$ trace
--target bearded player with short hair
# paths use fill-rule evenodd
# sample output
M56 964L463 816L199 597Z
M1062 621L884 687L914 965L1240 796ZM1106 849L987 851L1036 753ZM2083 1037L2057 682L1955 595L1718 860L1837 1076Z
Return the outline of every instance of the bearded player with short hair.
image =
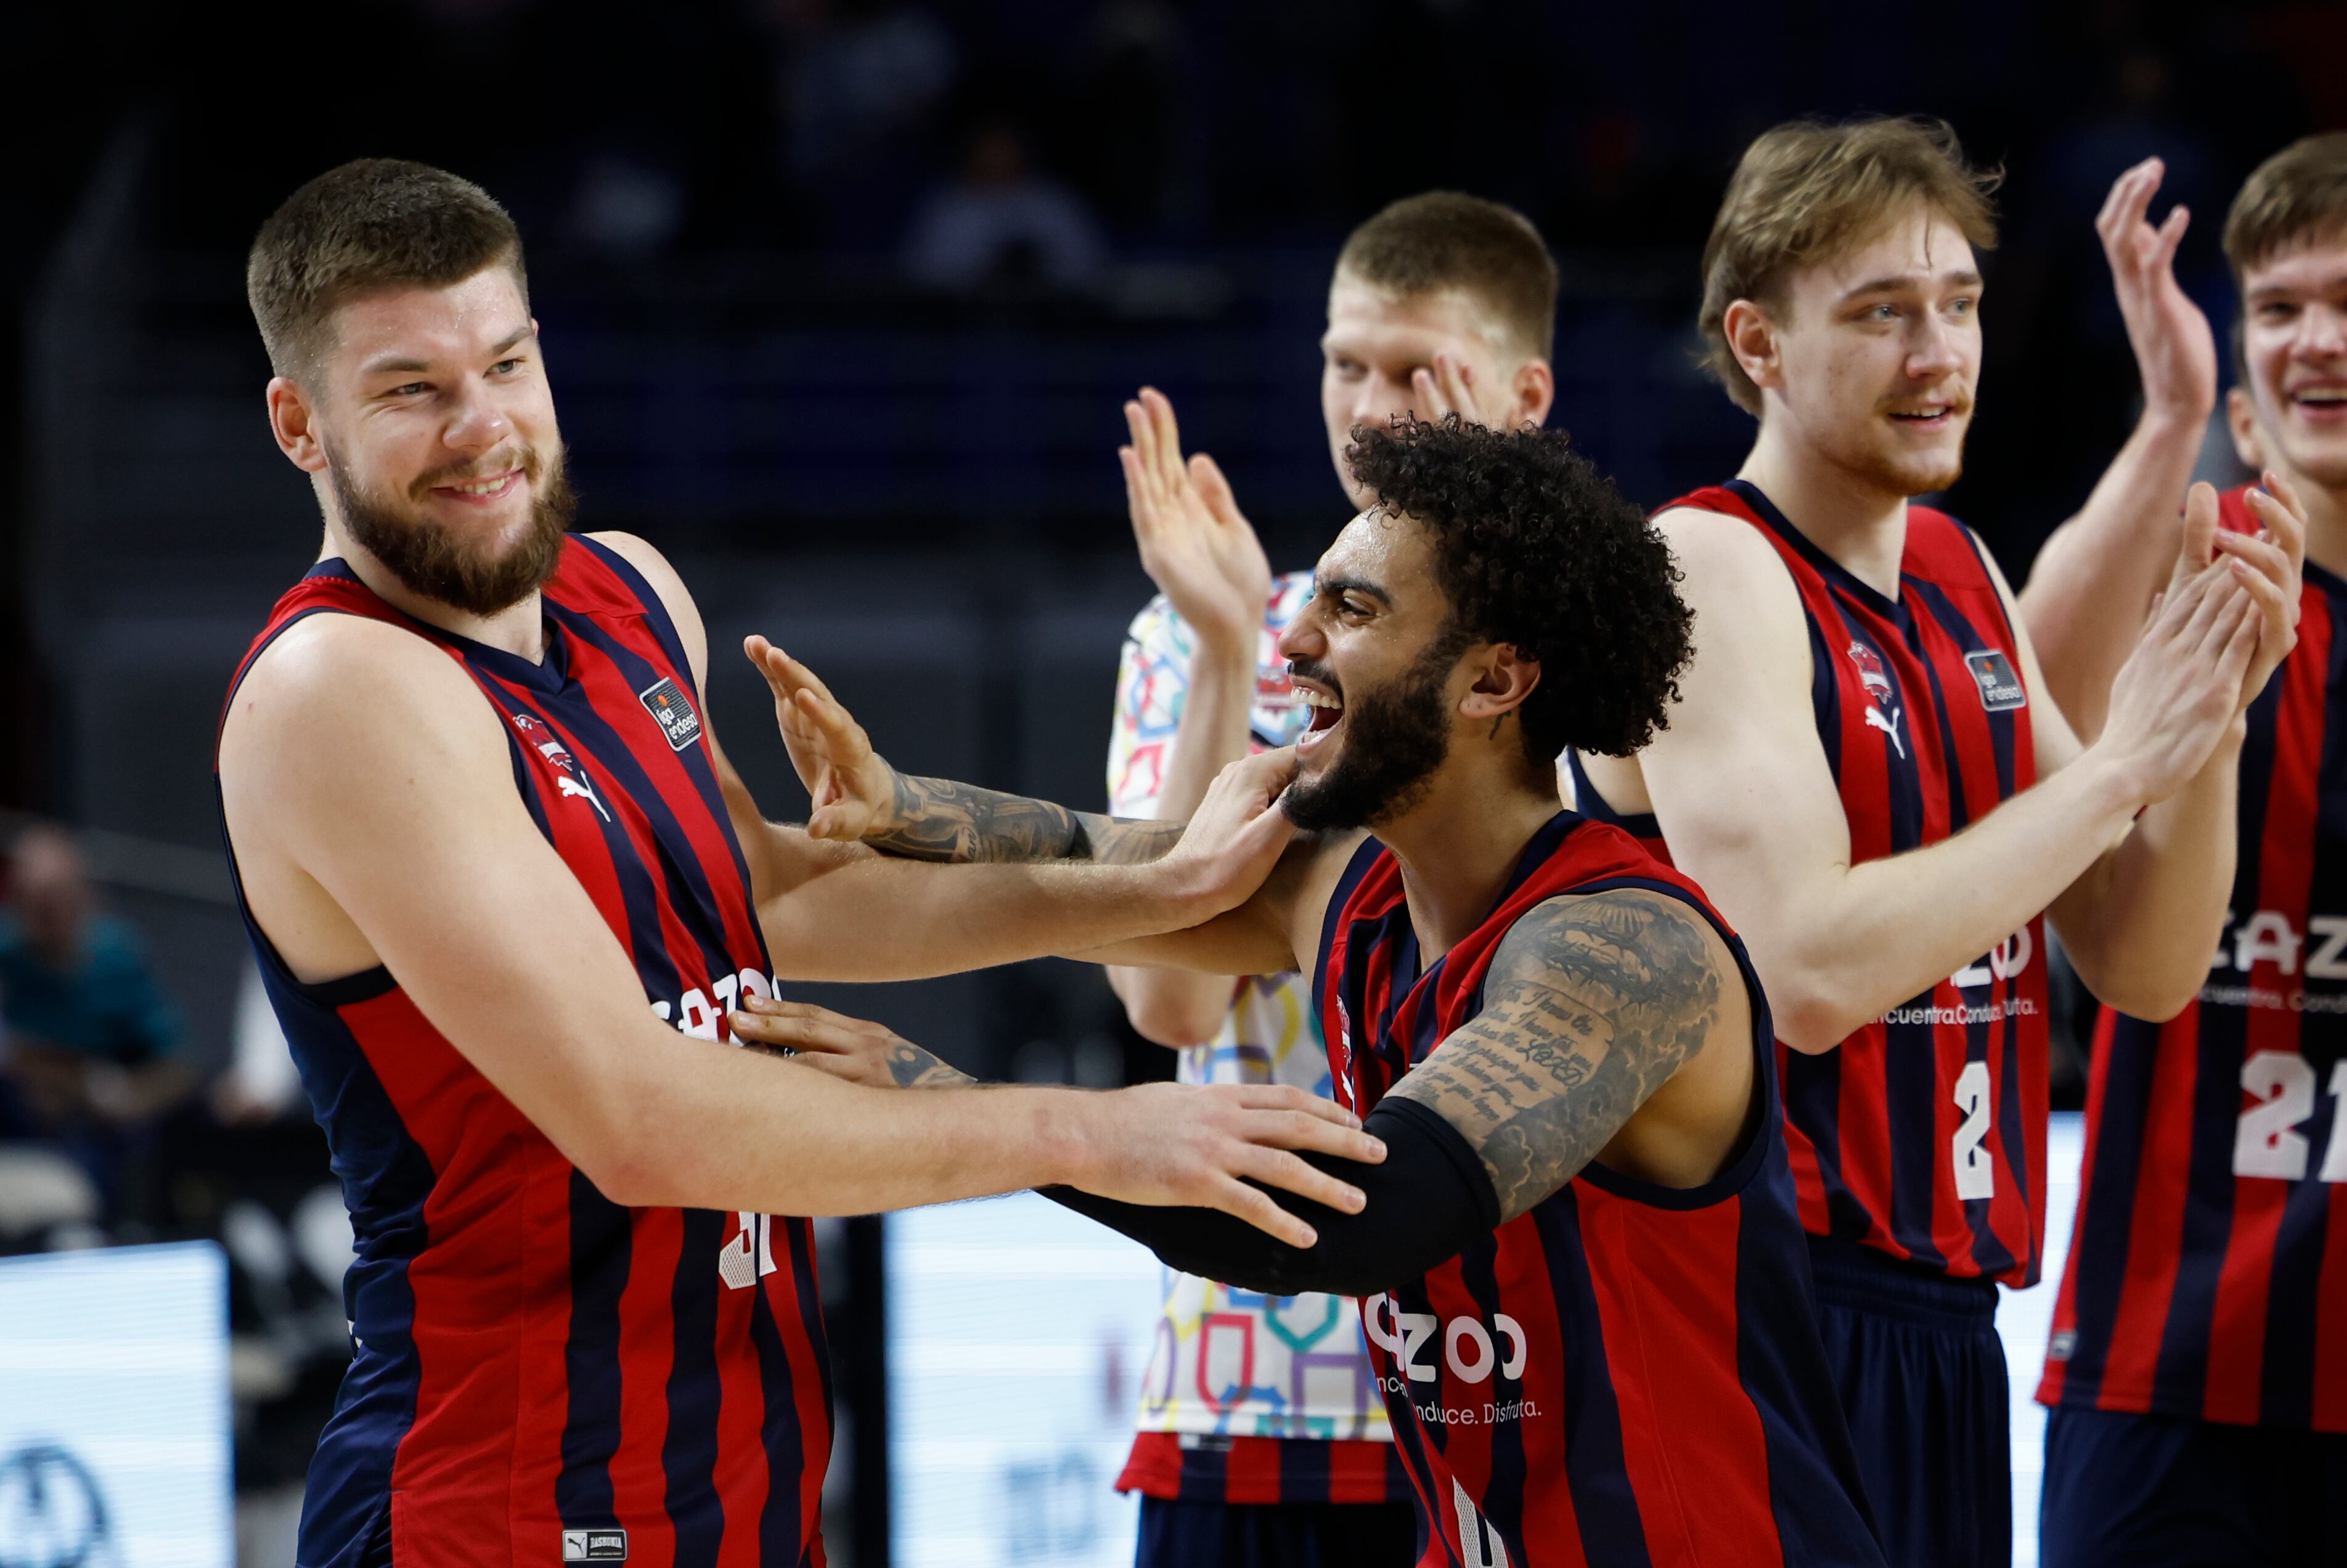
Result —
M2347 1561L2347 133L2297 141L2259 166L2236 197L2222 238L2239 295L2226 415L2237 454L2261 479L2221 497L2222 526L2252 536L2266 525L2260 489L2300 499L2308 525L2298 645L2247 715L2236 864L2225 930L2197 999L2166 1021L2106 1008L2095 1035L2079 1207L2038 1397L2049 1406L2040 1551L2048 1568L2156 1568ZM2176 283L2172 261L2191 216L2178 207L2156 229L2146 218L2164 170L2151 159L2121 176L2098 221L2142 376L2145 406L2134 435L2084 509L2049 541L2020 598L2053 684L2086 726L2100 722L2120 651L2147 611L2217 394L2217 347L2207 320Z
M1706 247L1701 322L1714 371L1758 430L1740 474L1659 510L1696 620L1696 650L1668 728L1634 759L1576 753L1580 807L1648 837L1745 932L1776 1012L1789 1150L1827 1345L1888 1556L1904 1568L2005 1568L2012 1524L2007 1373L1993 1324L1997 1280L2019 1288L2038 1277L2044 1224L2047 1075L2044 915L2096 995L2151 1018L2184 1008L2204 975L2230 878L2239 714L2291 646L2300 519L2270 497L2255 503L2279 541L2215 536L2215 497L2204 489L2167 571L2166 606L2131 641L2102 732L2085 747L2052 702L2001 573L1971 529L1915 500L1955 483L1982 364L1980 251L1995 237L1984 179L1938 122L1874 119L1779 126L1754 141L1732 178Z
M1118 1486L1142 1493L1137 1557L1142 1568L1338 1563L1366 1567L1410 1562L1415 1538L1408 1486L1370 1372L1356 1303L1333 1296L1270 1296L1174 1273L1141 1395L1140 1429ZM1311 713L1277 646L1312 592L1308 570L1276 577L1218 466L1203 452L1184 460L1172 403L1147 387L1125 409L1132 443L1120 453L1141 561L1162 591L1132 622L1120 665L1109 768L1110 810L1120 816L1181 820L1195 809L1217 772L1250 751L1293 744ZM1354 427L1453 411L1500 429L1542 424L1554 388L1546 355L1553 329L1557 272L1536 230L1520 213L1468 194L1437 191L1397 200L1358 227L1340 250L1330 284L1323 350L1322 412L1338 480L1357 507L1368 500L1343 460ZM1293 972L1232 979L1173 968L1113 968L1109 974L1137 1031L1177 1050L1180 1081L1284 1083L1328 1096L1333 1084L1305 978Z
M908 978L1192 924L1243 898L1282 848L1280 819L1218 791L1172 856L1146 866L919 867L766 824L714 741L702 695L707 650L693 600L657 551L625 535L571 536L560 439L513 222L484 191L437 169L381 159L341 166L296 190L261 230L249 260L248 293L273 364L267 409L280 448L311 478L325 523L322 559L281 600L235 675L218 739L218 783L240 908L350 1204L357 1255L345 1286L355 1353L308 1475L299 1557L311 1565L647 1560L818 1564L831 1381L806 1215L853 1214L1065 1181L1131 1199L1227 1204L1303 1241L1311 1232L1242 1175L1353 1205L1360 1196L1286 1150L1378 1153L1332 1105L1278 1087L879 1095L725 1041L730 1010L791 978ZM797 1031L893 1036L812 1009L787 1007L768 1020L784 1045Z

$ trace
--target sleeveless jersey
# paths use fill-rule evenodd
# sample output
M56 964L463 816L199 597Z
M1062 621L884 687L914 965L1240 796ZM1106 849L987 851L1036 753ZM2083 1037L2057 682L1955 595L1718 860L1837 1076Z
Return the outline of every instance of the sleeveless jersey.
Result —
M831 1378L807 1221L754 1214L614 1205L429 1023L384 967L321 984L295 979L245 907L238 895L264 981L323 1129L353 1218L356 1256L343 1286L355 1351L310 1470L298 1556L308 1568L349 1568L379 1543L386 1518L400 1561L458 1564L625 1561L638 1564L821 1563L820 1495L830 1444ZM335 559L319 565L281 600L236 677L289 625L318 612L358 615L413 630L460 663L502 721L521 800L630 955L651 1010L685 1032L715 1040L736 998L774 989L744 862L723 805L684 650L659 599L630 564L605 546L573 536L543 594L548 648L542 665L442 631L395 610Z
M1409 1495L1369 1366L1356 1302L1317 1293L1276 1298L1167 1270L1165 1298L1142 1387L1136 1438L1117 1487L1161 1499L1235 1503L1401 1501ZM1121 817L1153 817L1187 697L1195 636L1162 594L1132 621L1121 661L1108 771L1110 810ZM1180 1082L1284 1083L1331 1097L1327 1060L1303 976L1291 973L1241 979L1215 1037L1176 1053ZM1308 722L1276 643L1313 591L1308 572L1276 578L1257 641L1257 689L1249 717L1253 750L1292 744Z
M2208 981L2192 1005L2164 1025L2103 1010L2096 1031L2089 1083L2080 1204L2038 1398L2048 1404L2347 1433L2347 583L2310 562L2305 568L2298 644L2251 708L2239 767L2238 864L2229 917ZM2249 533L2260 527L2236 490L2221 498L2224 525Z
M1783 1151L1766 1000L1737 942L1686 878L1662 866L1621 831L1561 811L1529 844L1490 916L1445 956L1422 963L1396 857L1372 838L1354 856L1329 903L1313 983L1342 1101L1366 1115L1393 1084L1481 1010L1484 976L1503 937L1526 912L1549 897L1635 886L1686 902L1727 939L1751 997L1759 1118L1747 1146L1712 1183L1688 1191L1660 1187L1590 1164L1558 1192L1422 1276L1362 1304L1380 1386L1419 1505L1420 1568L1697 1568L1881 1563L1846 1428L1816 1327L1808 1254Z
M1995 949L1860 1028L1831 1050L1812 1056L1778 1047L1792 1165L1809 1232L1859 1242L1931 1271L2024 1286L2038 1279L2043 1245L2049 1029L2042 917L2034 917ZM1896 602L1858 579L1804 537L1755 486L1738 479L1667 503L1745 519L1773 545L1798 586L1809 630L1813 716L1848 818L1853 864L1942 842L2035 782L2035 752L2019 645L1980 547L1964 526L1932 509L1911 506ZM1666 857L1654 817L1614 815L1573 761L1582 810L1623 825Z

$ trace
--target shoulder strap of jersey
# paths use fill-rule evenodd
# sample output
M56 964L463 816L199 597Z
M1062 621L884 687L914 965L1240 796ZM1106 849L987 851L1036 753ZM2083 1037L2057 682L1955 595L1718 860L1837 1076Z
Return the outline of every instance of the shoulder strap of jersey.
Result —
M215 732L214 763L217 769L219 738L238 690L258 659L287 629L314 614L341 613L374 620L423 634L416 622L384 601L354 575L340 558L318 563L278 600L267 622L236 666L223 700Z
M1342 940L1348 910L1371 874L1393 866L1391 854L1374 835L1366 837L1352 855L1324 910L1313 977L1313 996L1316 1001L1325 995L1331 953Z
M601 619L635 620L646 623L674 669L690 681L693 669L668 607L639 569L618 550L589 536L574 534L569 538L556 572L542 590L548 602L560 610Z

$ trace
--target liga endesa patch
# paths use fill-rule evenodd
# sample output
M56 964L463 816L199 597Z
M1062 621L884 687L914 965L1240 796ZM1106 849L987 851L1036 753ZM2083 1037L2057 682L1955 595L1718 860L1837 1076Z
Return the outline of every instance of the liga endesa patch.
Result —
M698 740L702 733L702 723L697 713L672 678L665 677L638 695L645 707L660 725L672 749L682 752Z
M1977 682L1984 710L1991 712L2000 712L2025 707L2027 701L2025 688L2006 655L2000 651L1989 650L1965 654L1965 662Z

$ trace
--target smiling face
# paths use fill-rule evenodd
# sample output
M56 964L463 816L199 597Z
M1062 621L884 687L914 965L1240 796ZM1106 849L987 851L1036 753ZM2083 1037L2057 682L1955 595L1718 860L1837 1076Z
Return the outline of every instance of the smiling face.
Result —
M2333 236L2291 248L2248 270L2243 279L2241 343L2247 385L2231 393L2232 425L2241 456L2254 466L2280 466L2327 489L2347 488L2347 236Z
M1764 398L1763 422L1782 422L1796 440L1860 482L1901 498L1947 488L1958 479L1983 357L1978 308L1983 286L1972 248L1957 228L1932 209L1916 208L1874 239L1787 277L1773 309L1740 302L1729 310L1728 338Z
M536 327L514 272L497 264L446 288L395 288L363 295L335 311L333 340L298 387L280 377L270 392L282 441L299 465L327 480L343 529L415 593L474 615L487 617L528 597L552 574L572 509L550 390L539 359Z
M1331 284L1322 350L1321 401L1328 448L1337 475L1356 509L1366 509L1373 500L1351 476L1345 458L1355 425L1384 429L1400 414L1426 416L1431 411L1419 408L1412 377L1419 370L1433 372L1438 354L1447 354L1464 366L1488 413L1502 426L1540 422L1548 413L1547 381L1522 374L1532 358L1507 345L1506 335L1464 290L1447 289L1401 295L1373 287L1340 267Z
M1417 526L1372 510L1356 517L1317 564L1314 595L1279 642L1296 689L1312 709L1312 724L1296 744L1296 775L1283 802L1289 817L1305 829L1351 828L1389 821L1415 804L1450 753L1462 643L1450 630L1449 608L1434 579L1429 542Z

